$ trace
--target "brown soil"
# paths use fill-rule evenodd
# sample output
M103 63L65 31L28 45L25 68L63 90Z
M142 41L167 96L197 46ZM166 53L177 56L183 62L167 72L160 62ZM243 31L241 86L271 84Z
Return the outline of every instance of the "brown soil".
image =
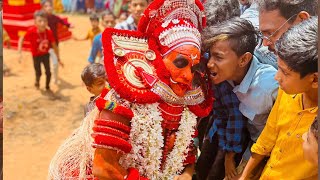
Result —
M9 75L4 77L4 171L4 179L25 180L43 180L47 178L48 168L51 159L62 142L75 129L80 125L83 117L83 105L88 101L90 96L82 82L80 76L82 69L88 64L87 59L91 45L89 41L78 41L70 40L60 43L60 49L61 59L64 63L65 67L60 69L59 75L61 84L55 85L52 80L51 85L54 95L46 93L45 88L45 78L44 69L41 78L39 91L34 86L35 77L32 59L30 52L23 52L23 62L18 63L18 54L16 50L12 50L4 49L4 63L9 67L10 71ZM72 30L74 35L78 37L84 37L90 27L88 16L70 15L63 15L69 17L68 21L75 26Z

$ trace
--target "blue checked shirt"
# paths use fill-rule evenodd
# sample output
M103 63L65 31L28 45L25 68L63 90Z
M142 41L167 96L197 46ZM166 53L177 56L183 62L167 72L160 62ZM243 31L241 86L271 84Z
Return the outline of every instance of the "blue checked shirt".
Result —
M223 150L231 152L232 151L238 153L242 152L242 140L244 131L246 127L247 118L239 111L239 105L240 103L236 95L233 91L233 87L226 81L223 82L213 87L215 99L213 106L213 110L211 115L213 119L212 125L208 132L208 135L211 141L213 136L216 134L218 135L219 144L219 148Z

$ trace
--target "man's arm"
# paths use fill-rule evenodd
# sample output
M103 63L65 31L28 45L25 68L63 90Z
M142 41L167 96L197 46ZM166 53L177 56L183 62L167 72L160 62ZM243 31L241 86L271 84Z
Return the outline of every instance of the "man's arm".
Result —
M68 27L68 28L72 26L72 25L60 17L55 15L54 15L56 19L57 22L64 25Z

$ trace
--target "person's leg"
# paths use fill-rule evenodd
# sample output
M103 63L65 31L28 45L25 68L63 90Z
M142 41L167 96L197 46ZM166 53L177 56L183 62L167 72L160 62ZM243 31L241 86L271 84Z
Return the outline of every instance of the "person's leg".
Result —
M58 59L53 49L51 48L49 51L51 62L52 60L52 66L53 66L52 70L53 80L54 78L54 83L57 84L58 82L58 72L59 68Z
M205 139L202 146L201 153L198 159L196 164L196 168L195 168L197 180L205 180L207 177L213 163L216 157L216 156L218 149L218 139L215 134L215 136L213 138L212 142L210 143L209 139Z
M35 79L35 84L36 88L39 88L39 83L41 75L41 58L39 57L33 57L33 62L35 71L36 81Z
M46 89L49 90L50 88L50 86L51 74L50 69L49 54L45 55L43 57L43 63L45 68L46 78Z

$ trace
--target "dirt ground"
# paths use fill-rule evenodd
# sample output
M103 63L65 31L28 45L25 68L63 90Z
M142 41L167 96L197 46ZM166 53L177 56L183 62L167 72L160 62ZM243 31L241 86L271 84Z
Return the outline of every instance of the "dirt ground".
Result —
M45 76L43 68L40 84L40 91L34 87L35 76L32 59L30 52L23 52L23 62L18 63L18 54L16 50L12 50L4 49L4 63L9 67L11 71L9 75L4 77L4 170L4 179L17 180L43 180L47 178L48 168L51 159L59 146L70 133L80 125L83 117L83 106L89 99L90 95L81 81L80 74L83 68L88 64L87 59L90 49L90 41L79 41L69 40L60 43L60 49L61 59L64 63L65 67L59 69L60 84L55 85L52 80L51 87L55 95L53 96L45 92ZM67 16L69 22L75 26L72 30L73 34L78 37L84 37L90 27L88 16L78 15L64 15L62 16Z

